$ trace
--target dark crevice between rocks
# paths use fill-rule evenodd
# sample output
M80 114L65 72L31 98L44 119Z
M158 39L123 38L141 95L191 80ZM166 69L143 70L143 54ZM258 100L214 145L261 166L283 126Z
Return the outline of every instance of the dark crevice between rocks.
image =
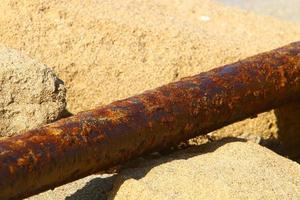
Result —
M295 102L281 107L275 110L275 114L277 119L277 125L279 130L278 135L279 148L275 149L276 152L297 162L300 164L300 104L299 102Z

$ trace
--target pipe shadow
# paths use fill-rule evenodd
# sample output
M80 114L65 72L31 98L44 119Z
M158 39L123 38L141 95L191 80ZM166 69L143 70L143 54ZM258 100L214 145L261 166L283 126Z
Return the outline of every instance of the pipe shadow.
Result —
M271 141L261 141L260 144L269 148L277 153L295 160L300 163L300 105L298 101L281 107L275 110L276 122L278 129L278 140ZM152 168L171 161L182 159L186 160L199 155L213 152L220 147L231 142L246 142L246 139L236 138L224 138L224 139L196 146L193 146L182 150L172 151L169 150L145 155L136 159L132 160L124 165L121 169L128 169L133 172L129 174L128 179L132 178L137 180L145 177ZM117 187L113 191L118 191L123 182L115 184L117 175L105 178L96 178L90 181L83 187L70 196L66 197L66 200L77 200L81 199L98 200L106 200L113 187ZM109 196L115 196L112 192ZM134 170L135 168L139 168L139 170Z
M106 200L107 198L107 193L112 190L116 175L115 175L108 177L104 178L98 177L100 178L95 178L86 183L86 185L82 188L78 190L73 194L65 198L67 200Z
M237 138L225 138L219 141L211 142L197 146L192 146L188 148L182 150L174 151L169 151L169 153L164 152L163 155L157 152L140 157L129 162L124 165L122 169L128 169L133 172L127 177L129 178L140 179L146 176L147 174L152 168L171 161L176 160L182 159L186 160L195 156L207 153L213 152L220 147L228 143L235 142L245 142L248 140ZM65 199L68 200L77 200L81 199L98 200L106 200L109 196L114 196L114 194L109 194L115 185L114 191L118 191L123 182L118 182L116 185L116 175L111 177L105 178L96 178L88 182L84 187L80 189L70 196ZM134 169L139 168L139 171Z

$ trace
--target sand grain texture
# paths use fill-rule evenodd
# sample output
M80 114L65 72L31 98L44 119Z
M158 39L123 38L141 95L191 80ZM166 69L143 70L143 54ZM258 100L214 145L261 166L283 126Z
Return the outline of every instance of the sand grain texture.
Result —
M257 53L278 47L299 39L300 31L300 26L266 17L257 16L253 14L236 9L222 6L209 0L189 0L185 1L175 0L124 0L120 1L90 0L85 1L77 0L50 1L42 0L3 0L0 5L1 16L0 21L0 41L12 47L28 53L29 55L54 68L59 77L64 80L67 88L67 97L68 109L73 113L92 108L154 88L170 82L178 80L182 77L191 75L253 55ZM257 135L267 138L278 134L278 129L274 112L270 112L252 120L247 120L219 131L219 136L230 135L235 136L243 134L250 135Z
M141 200L160 199L170 200L179 199L257 199L300 199L300 167L297 163L284 158L265 148L251 142L230 142L216 142L211 144L185 150L161 159L146 162L135 168L125 170L118 175L115 186L111 194L111 199L120 200L128 200L137 199Z

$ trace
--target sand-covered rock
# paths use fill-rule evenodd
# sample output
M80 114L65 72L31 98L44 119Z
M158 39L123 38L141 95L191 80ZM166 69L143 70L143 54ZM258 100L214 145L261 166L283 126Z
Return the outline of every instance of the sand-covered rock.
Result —
M54 74L53 70L42 64L26 56L19 53L18 51L10 49L0 44L0 136L8 136L16 134L29 129L35 128L40 125L53 121L59 118L64 110L66 105L65 96L65 89L62 81Z
M251 142L216 142L211 144L193 148L156 160L148 161L135 168L125 170L117 176L115 185L109 199L122 200L129 200L136 199L140 200L161 199L169 200L182 199L268 199L300 199L300 165L276 154L268 149Z

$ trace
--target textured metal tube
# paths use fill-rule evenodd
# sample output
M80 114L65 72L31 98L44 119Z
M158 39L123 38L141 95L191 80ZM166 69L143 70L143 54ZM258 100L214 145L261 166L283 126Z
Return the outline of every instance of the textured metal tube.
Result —
M168 146L211 131L232 123L279 106L290 101L298 100L300 92L300 41L275 50L254 56L238 62L231 64L163 86L154 90L147 91L142 94L112 103L108 105L84 112L28 132L22 135L0 140L0 199L15 199L32 195L108 168L150 151L162 149Z

